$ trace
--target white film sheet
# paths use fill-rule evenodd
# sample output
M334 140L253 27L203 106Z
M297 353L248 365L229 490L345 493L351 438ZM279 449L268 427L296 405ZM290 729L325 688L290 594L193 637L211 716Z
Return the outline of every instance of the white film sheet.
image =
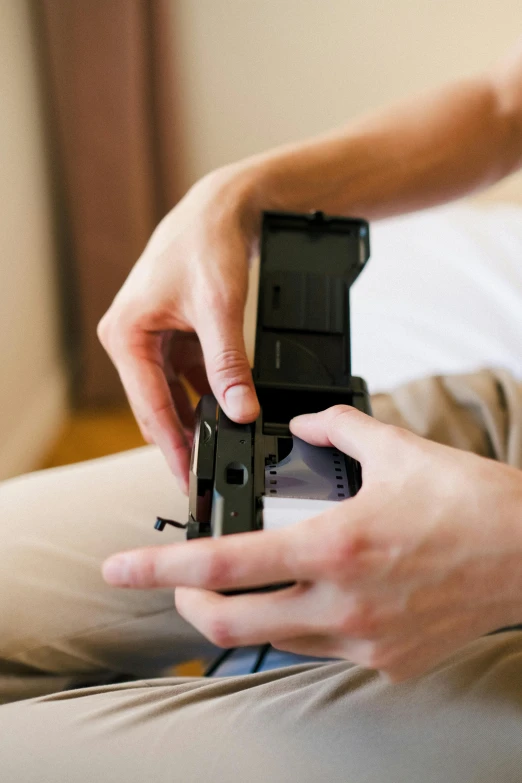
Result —
M307 498L289 498L273 496L265 496L263 500L263 528L266 530L277 530L300 521L317 515L328 509L337 505L338 501L313 499Z
M274 530L316 515L335 505L350 496L344 457L337 449L333 448L313 446L294 436L292 451L276 465L268 466L265 470L265 495L263 499L263 529Z

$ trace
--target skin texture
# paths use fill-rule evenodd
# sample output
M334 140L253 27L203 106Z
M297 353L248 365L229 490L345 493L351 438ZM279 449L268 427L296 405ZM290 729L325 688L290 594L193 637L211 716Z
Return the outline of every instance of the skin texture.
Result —
M147 246L98 328L99 337L117 367L131 406L146 440L159 445L183 489L187 488L193 412L181 378L186 379L200 395L212 390L224 408L238 422L255 420L259 411L244 343L242 327L248 279L248 259L255 236L254 221L248 218L235 189L228 191L225 178L216 175L198 183L156 229Z
M348 406L337 406L323 412L293 419L292 432L315 445L332 445L362 461L364 485L357 496L316 517L279 531L242 534L133 551L106 561L104 575L109 584L144 589L174 586L178 612L211 641L225 647L270 643L277 648L298 653L344 658L380 670L395 681L419 675L474 638L522 619L522 476L520 471L481 457L430 442L400 429L382 424ZM295 581L296 585L276 593L223 596L213 591Z
M394 680L419 675L474 637L521 620L521 472L429 442L377 422L350 409L335 409L294 421L293 432L313 443L331 443L363 462L364 486L359 495L327 513L281 532L265 532L159 547L112 558L105 564L104 575L109 584L134 588L174 587L178 611L216 645L231 646L268 642L284 650L345 658L379 669ZM262 209L311 210L376 218L442 203L493 183L522 165L522 43L490 73L373 114L314 140L277 149L216 171L197 183L160 224L99 327L99 337L115 364L145 438L158 444L181 485L186 491L193 414L181 380L184 376L200 394L211 388L226 413L237 422L254 421L259 411L242 335L248 265L256 248ZM276 594L224 597L213 591L291 580L296 586Z
M316 139L270 151L213 172L196 184L162 221L99 326L99 337L119 372L124 387L145 439L158 444L184 489L187 485L191 420L190 407L180 379L184 377L202 394L211 387L221 406L235 422L251 421L257 416L258 407L242 335L248 265L257 244L262 209L306 211L316 209L335 214L359 215L372 219L442 203L488 185L515 170L522 162L522 43L489 74L453 85L373 114ZM181 350L187 343L180 333L193 334L190 351Z

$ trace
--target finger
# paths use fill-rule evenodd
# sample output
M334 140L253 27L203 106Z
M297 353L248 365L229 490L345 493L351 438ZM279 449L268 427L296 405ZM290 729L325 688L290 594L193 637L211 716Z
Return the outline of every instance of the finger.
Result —
M195 415L193 406L186 388L183 382L178 378L169 382L169 388L177 414L184 430L193 430L195 423Z
M171 469L178 479L183 490L188 493L188 475L190 459L190 452L183 428L176 412L166 377L162 349L163 344L161 334L134 327L137 314L136 310L130 323L121 313L116 318L118 329L110 328L111 321L106 314L98 326L98 334L101 341L116 367L133 411L146 440L152 440L160 447Z
M143 548L119 554L109 558L104 565L104 578L111 584L120 586L147 589L182 586L199 587L211 590L220 590L261 586L291 581L302 577L301 568L288 554L290 545L286 531L258 531L251 533L230 535L217 539L203 539L165 546Z
M389 426L381 423L375 419L350 406L338 405L321 412L298 416L291 420L290 429L293 434L314 445L323 446L334 446L344 453L355 458L363 464L373 456L388 436L390 431Z
M142 436L144 440L147 444L154 444L154 441L152 435L148 430L143 422L140 420L137 412L134 408L131 402L127 395L127 400L130 408L140 431Z
M143 548L114 555L105 562L103 572L105 580L115 586L148 589L183 586L217 590L242 589L305 581L328 577L359 580L366 577L360 572L367 546L366 537L357 532L357 526L351 523L364 509L356 497L316 517L277 531L260 531L224 536L217 539L202 539L165 546Z
M120 377L138 421L150 440L158 445L165 457L169 466L181 483L184 489L188 490L188 475L190 459L190 450L183 427L177 414L171 392L163 370L155 361L147 358L136 359L129 353L117 366Z
M270 643L275 649L299 655L310 656L321 658L343 658L341 640L334 636L328 635L311 635L291 637L286 636L283 638L271 638Z
M177 588L175 593L177 610L182 616L207 638L215 644L222 647L232 647L262 644L273 638L297 636L302 636L309 632L313 617L310 608L306 589L296 587L265 594L245 594L237 596L225 596L209 591L191 588Z
M216 312L209 311L196 325L203 352L208 379L213 392L226 414L234 421L241 423L254 421L259 414L260 410L248 360L243 335L243 309L240 302L226 304Z

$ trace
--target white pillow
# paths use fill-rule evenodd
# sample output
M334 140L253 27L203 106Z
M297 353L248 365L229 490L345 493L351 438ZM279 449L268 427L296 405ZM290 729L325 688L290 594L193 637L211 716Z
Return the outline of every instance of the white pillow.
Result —
M467 372L482 367L504 367L522 380L522 207L504 205L482 207L461 203L376 223L371 228L371 259L352 291L352 372L366 379L372 392L388 389L416 377L441 373Z

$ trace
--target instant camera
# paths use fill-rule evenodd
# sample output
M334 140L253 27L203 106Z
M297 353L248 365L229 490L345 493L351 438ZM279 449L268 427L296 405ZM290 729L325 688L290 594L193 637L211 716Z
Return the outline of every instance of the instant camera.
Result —
M199 401L189 480L189 518L186 528L188 539L253 531L284 524L322 508L355 495L362 483L360 463L332 448L314 447L291 435L288 422L298 414L320 411L336 404L347 404L371 415L369 395L364 380L351 374L349 289L369 259L369 227L365 220L328 216L320 212L305 214L264 212L262 222L258 306L253 377L262 412L252 424L238 424L231 421L210 394ZM155 528L162 530L169 521L158 518Z

